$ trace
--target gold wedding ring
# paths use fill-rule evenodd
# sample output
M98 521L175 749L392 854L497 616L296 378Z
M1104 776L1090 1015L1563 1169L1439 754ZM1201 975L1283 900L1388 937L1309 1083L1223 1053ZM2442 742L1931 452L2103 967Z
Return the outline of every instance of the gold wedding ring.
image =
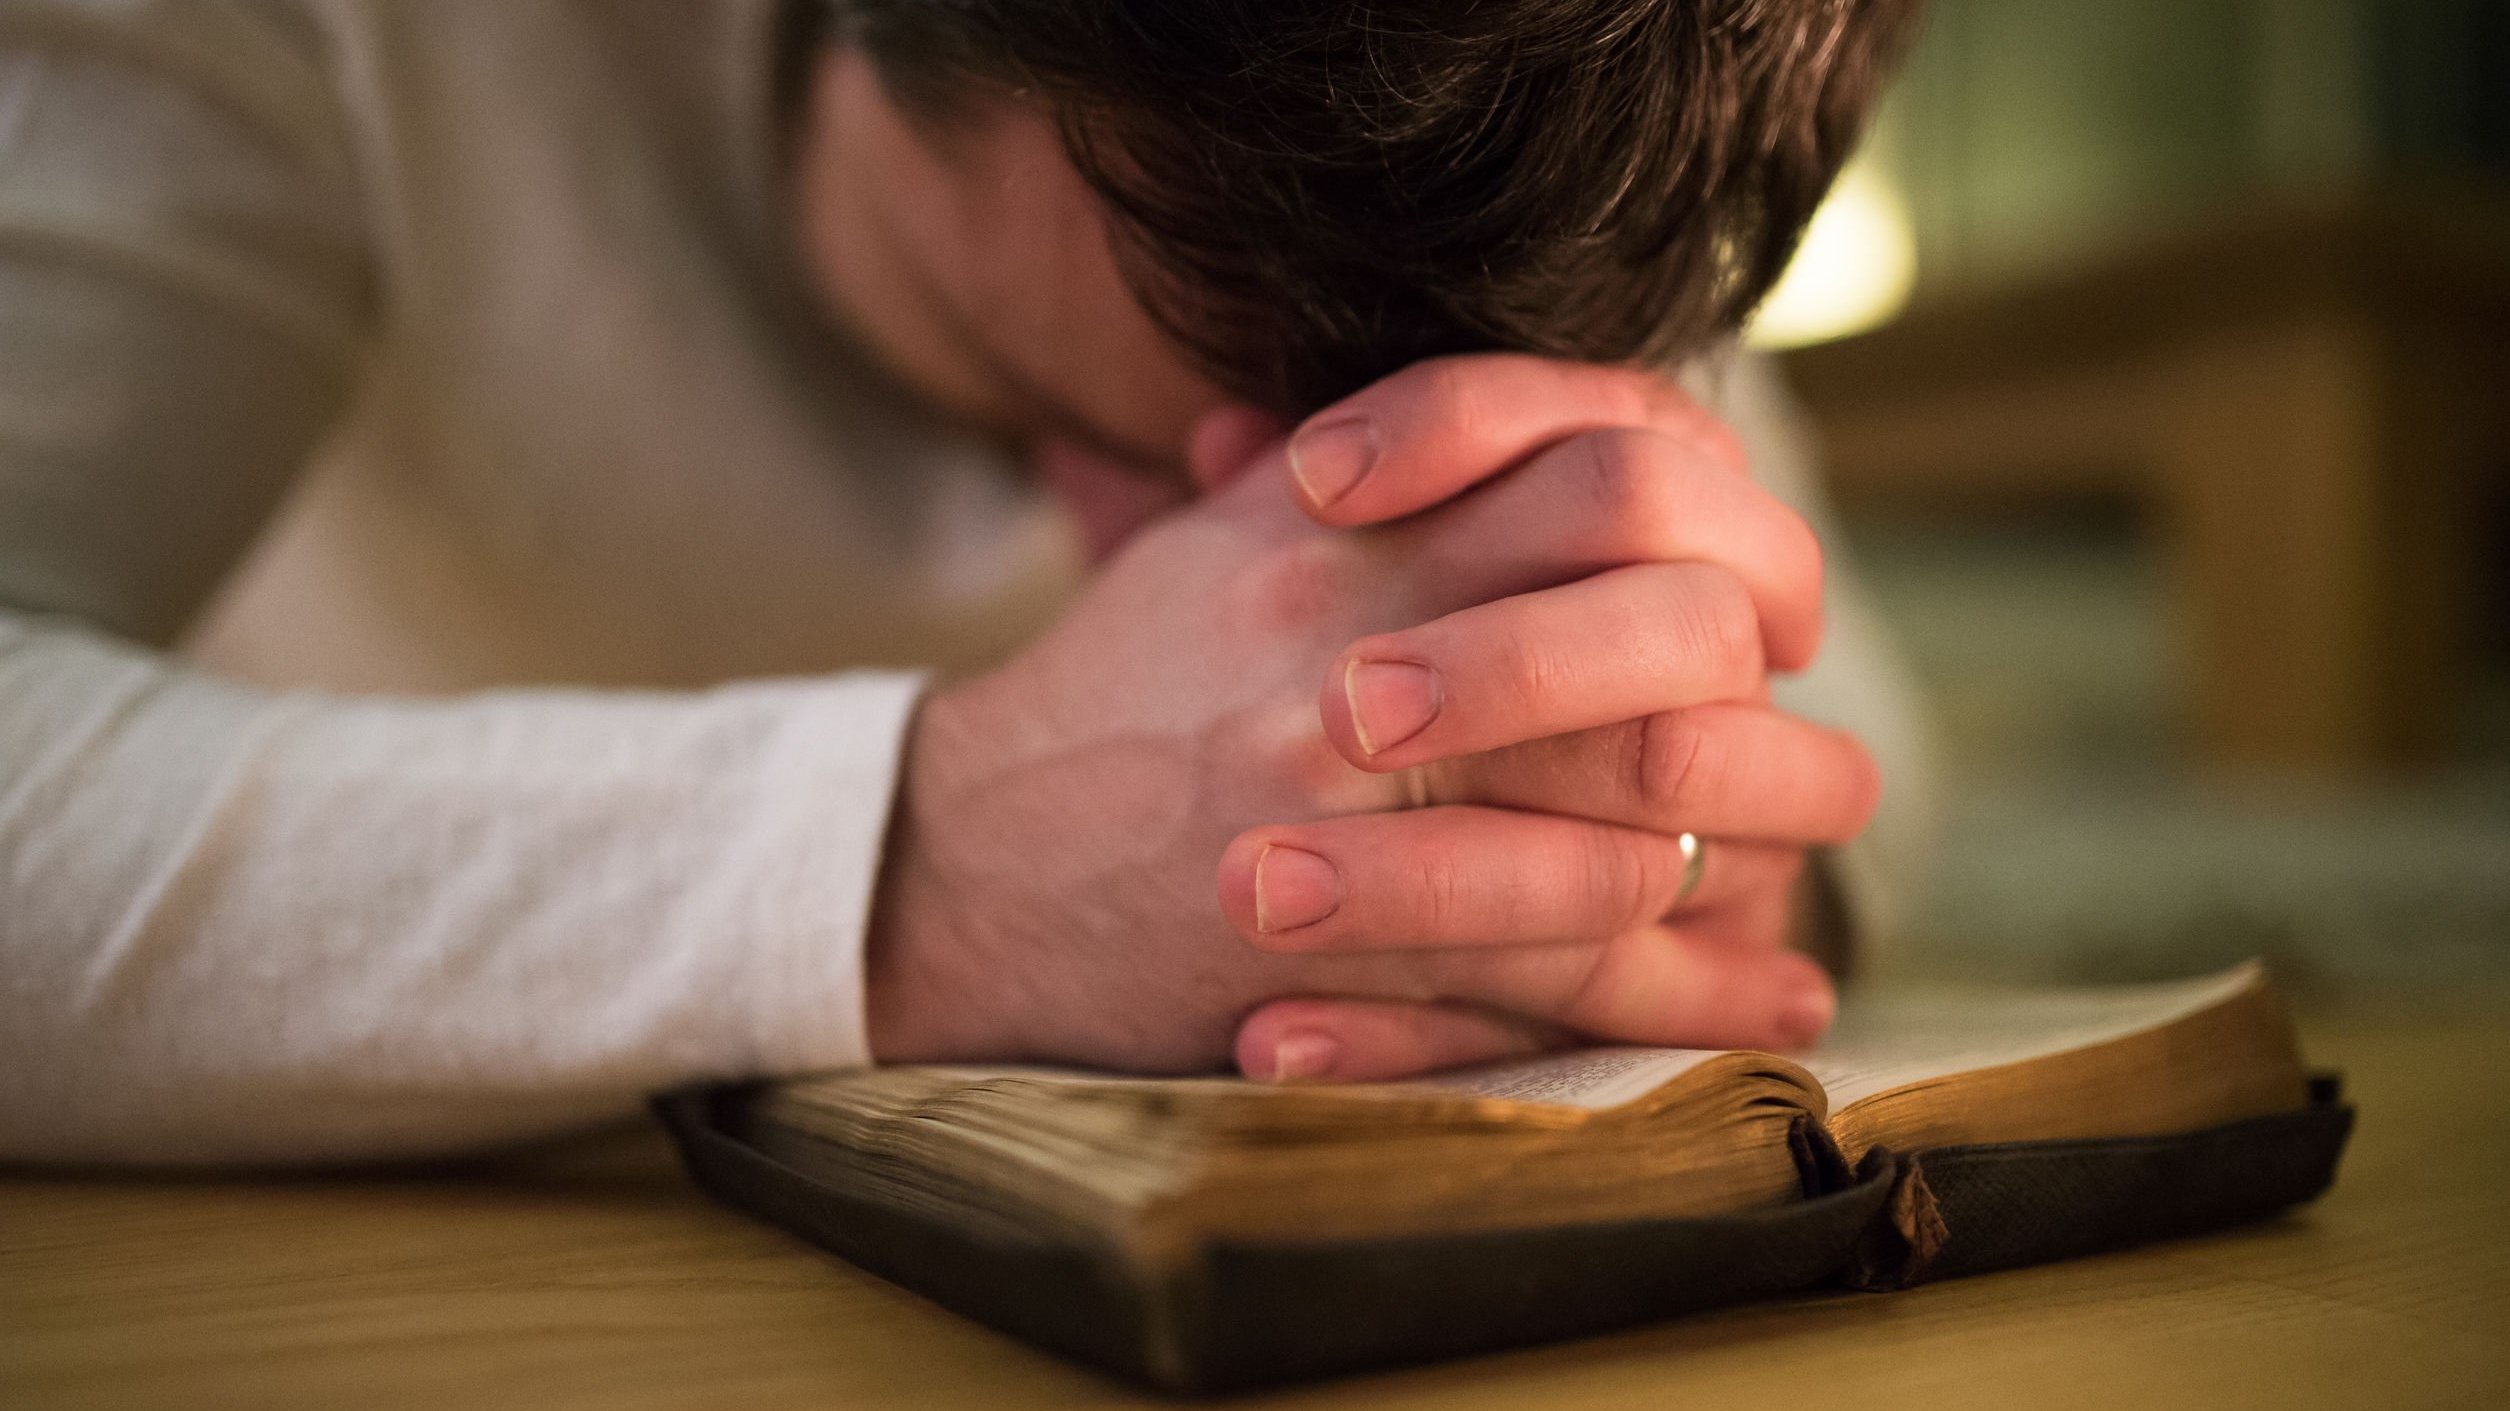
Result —
M1678 909L1690 900L1701 884L1705 869L1705 844L1696 834L1687 831L1678 835L1676 842L1684 858L1683 872L1671 909Z

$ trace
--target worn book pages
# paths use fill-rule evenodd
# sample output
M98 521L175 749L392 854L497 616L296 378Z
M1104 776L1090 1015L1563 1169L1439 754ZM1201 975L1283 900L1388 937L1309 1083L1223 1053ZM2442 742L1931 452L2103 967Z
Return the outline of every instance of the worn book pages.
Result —
M2084 1048L2169 1025L2264 984L2263 970L2252 962L2215 975L2155 984L2048 990L1897 990L1855 995L1844 1004L1833 1030L1816 1049L1792 1058L1819 1081L1834 1112L1882 1092L1950 1074L1990 1068ZM1582 1050L1458 1071L1398 1085L1516 1101L1601 1110L1634 1101L1719 1055L1706 1050L1611 1047Z
M1951 1074L1990 1068L2093 1046L2162 1027L2221 1004L2264 983L2262 968L2252 962L2215 975L2165 983L2060 990L1988 991L1888 991L1859 997L1843 1007L1833 1030L1816 1049L1796 1060L1819 1080L1835 1112L1883 1092Z
M2303 1107L2306 1083L2288 1023L2254 966L2197 981L2094 991L1885 994L1852 998L1833 1042L1798 1060L1770 1053L1621 1047L1565 1052L1403 1083L1270 1085L1229 1078L1127 1078L1035 1067L874 1068L762 1087L717 1110L728 1131L772 1159L964 1222L1049 1225L1156 1265L1176 1262L1212 1239L1301 1242L1710 1215L1781 1206L1804 1195L1796 1131L1810 1117L1852 1162L1875 1146L1908 1153L1984 1143L2118 1138L2184 1132Z
M1621 1106L1655 1091L1721 1054L1714 1050L1631 1047L1599 1047L1439 1074L1396 1086L1527 1103L1601 1110Z
M2209 976L2163 983L2058 989L1897 989L1851 995L1831 1032L1812 1052L1788 1056L1816 1079L1834 1112L1883 1092L1947 1075L1990 1068L2084 1048L2164 1027L2264 985L2263 968L2252 962ZM1592 1111L1624 1107L1724 1054L1715 1050L1613 1046L1550 1054L1339 1092L1461 1096ZM1150 1079L1047 1067L953 1065L932 1070L967 1083L1014 1078L1035 1082L1085 1084L1104 1090L1127 1086L1187 1092L1256 1088L1233 1078Z

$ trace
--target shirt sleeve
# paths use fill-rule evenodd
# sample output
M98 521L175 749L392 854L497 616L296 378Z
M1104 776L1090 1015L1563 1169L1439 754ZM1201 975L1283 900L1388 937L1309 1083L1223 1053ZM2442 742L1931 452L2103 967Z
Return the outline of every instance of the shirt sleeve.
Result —
M864 1063L860 956L900 740L917 680L877 674L737 685L708 693L512 692L432 702L269 694L206 680L84 631L12 622L0 625L0 1158L108 1162L298 1161L450 1151L548 1132L630 1111L644 1093L683 1082Z
M899 751L919 683L905 674L746 684L708 693L515 692L420 702L258 691L205 677L148 650L174 636L255 533L347 396L376 307L353 162L327 87L319 29L287 6L236 0L18 0L0 9L0 1161L299 1162L465 1150L613 1116L672 1083L864 1062L861 950Z

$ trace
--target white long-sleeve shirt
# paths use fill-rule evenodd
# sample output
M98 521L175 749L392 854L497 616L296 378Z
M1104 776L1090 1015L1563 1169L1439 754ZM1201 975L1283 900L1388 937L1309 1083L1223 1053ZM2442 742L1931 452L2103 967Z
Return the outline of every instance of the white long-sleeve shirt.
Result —
M0 4L0 1160L299 1161L464 1149L612 1116L673 1083L864 1062L860 951L901 740L922 676L997 660L1051 613L1079 573L1070 531L985 442L919 413L825 323L790 251L779 173L774 0L7 0ZM1867 733L1909 803L1904 693L1851 593L1822 666L1786 688L1788 704ZM1730 410L1781 493L1804 488L1759 370L1741 369ZM1860 902L1896 869L1848 867Z

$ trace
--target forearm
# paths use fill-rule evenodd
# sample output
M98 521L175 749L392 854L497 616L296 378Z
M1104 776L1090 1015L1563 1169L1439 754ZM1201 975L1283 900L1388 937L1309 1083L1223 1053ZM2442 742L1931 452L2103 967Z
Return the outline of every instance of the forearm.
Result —
M307 1161L444 1152L528 1136L625 1112L647 1091L680 1082L856 1063L864 1059L860 946L913 678L883 675L739 686L697 695L516 692L429 703L268 694L211 681L92 635L0 617L0 1158L91 1161Z

